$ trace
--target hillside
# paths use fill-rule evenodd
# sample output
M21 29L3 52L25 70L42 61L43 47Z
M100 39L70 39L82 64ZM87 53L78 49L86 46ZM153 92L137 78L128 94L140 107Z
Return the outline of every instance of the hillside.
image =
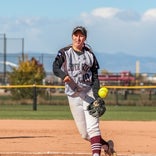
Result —
M139 61L140 63L140 72L143 73L155 73L156 71L155 69L156 65L156 57L141 57L130 55L123 53L110 54L108 53L101 53L95 52L95 54L98 60L100 65L100 70L105 69L110 72L116 72L126 71L124 70L134 73L136 72L136 61ZM30 58L34 57L38 60L43 64L46 71L47 72L52 72L52 63L56 54L43 53L37 52L29 52L28 54L27 52L28 58ZM21 54L19 53L16 53L12 54L7 54L6 62L7 61L13 63L18 64L18 61L21 56ZM3 54L0 54L0 72L3 72L4 68L3 67ZM10 68L11 67L7 66L7 70L10 70Z

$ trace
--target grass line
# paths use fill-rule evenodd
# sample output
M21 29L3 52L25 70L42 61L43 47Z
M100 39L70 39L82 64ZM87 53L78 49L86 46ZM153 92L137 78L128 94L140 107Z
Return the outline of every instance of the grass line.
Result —
M44 119L51 120L55 119L66 120L73 119L71 114L70 109L68 105L38 105L37 107L37 111L33 111L32 106L30 105L0 105L0 119L27 119L46 120ZM125 121L123 120L130 121L156 121L156 107L154 106L111 106L107 105L107 110L103 116L102 115L101 120L118 120Z

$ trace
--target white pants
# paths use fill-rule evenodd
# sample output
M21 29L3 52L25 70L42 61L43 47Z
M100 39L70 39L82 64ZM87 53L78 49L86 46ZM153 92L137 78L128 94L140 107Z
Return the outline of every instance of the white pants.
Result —
M87 106L90 104L85 100L83 99L78 95L76 95L72 97L70 96L68 96L68 98L70 109L72 114L77 127L79 132L84 139L88 140L93 137L101 135L101 133L99 127L99 118L94 118L96 117L91 116L87 110ZM92 91L90 91L86 94L93 98L93 94Z

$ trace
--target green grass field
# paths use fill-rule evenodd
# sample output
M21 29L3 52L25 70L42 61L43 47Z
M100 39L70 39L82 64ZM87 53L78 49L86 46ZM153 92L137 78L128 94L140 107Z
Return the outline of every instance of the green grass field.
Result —
M52 120L57 119L64 120L73 119L68 105L38 105L37 107L37 111L33 111L32 106L33 105L0 105L0 119L27 119L32 120L30 119L41 120ZM107 105L107 110L105 114L101 117L101 120L109 120L136 121L156 121L156 107L154 106L111 106Z

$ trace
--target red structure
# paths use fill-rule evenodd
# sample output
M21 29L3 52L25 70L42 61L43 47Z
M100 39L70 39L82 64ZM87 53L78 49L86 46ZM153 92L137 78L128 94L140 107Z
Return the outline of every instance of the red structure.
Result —
M135 77L128 71L124 71L120 73L110 74L112 73L102 74L98 75L99 79L101 83L108 83L112 84L116 83L120 84L119 83L123 85L130 85L131 82L135 80Z

